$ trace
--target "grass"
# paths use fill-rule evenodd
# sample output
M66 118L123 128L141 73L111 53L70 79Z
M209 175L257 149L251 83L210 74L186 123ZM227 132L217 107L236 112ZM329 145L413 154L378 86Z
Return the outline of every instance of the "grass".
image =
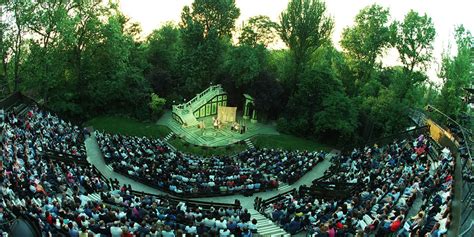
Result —
M162 138L169 134L171 131L168 127L151 123L143 122L128 118L116 116L100 116L86 122L86 126L92 126L95 130L104 131L108 133L142 137L143 136L149 137ZM245 144L238 143L224 147L217 147L219 148L196 146L190 144L183 140L178 138L175 138L167 141L179 151L186 153L209 157L210 156L235 154L239 153L247 148Z
M108 132L109 133L116 133L124 135L133 136L145 136L149 137L160 138L164 137L172 131L168 127L151 123L143 122L128 118L115 116L100 116L86 122L86 126L93 126L95 130Z
M237 154L247 149L246 145L241 143L237 143L222 147L211 147L197 146L189 143L179 138L175 138L167 141L178 150L186 153L193 154L206 157L214 156L231 155Z
M284 134L278 135L260 135L256 136L251 139L253 143L256 147L279 148L287 150L300 150L317 151L321 150L328 151L333 150L329 146L310 140L290 135Z
M117 133L130 136L145 136L149 137L162 138L169 134L171 131L168 127L147 122L142 122L129 118L114 116L101 116L86 122L86 126L93 126L95 130L104 131L110 133ZM251 139L253 143L256 147L278 148L289 150L304 150L317 151L321 150L330 151L332 148L314 141L290 135L282 134L280 135L257 135ZM182 139L178 138L174 138L168 141L168 142L178 150L182 152L202 156L231 155L239 153L248 148L244 143L236 143L228 146L215 148L211 147L196 146L188 143Z

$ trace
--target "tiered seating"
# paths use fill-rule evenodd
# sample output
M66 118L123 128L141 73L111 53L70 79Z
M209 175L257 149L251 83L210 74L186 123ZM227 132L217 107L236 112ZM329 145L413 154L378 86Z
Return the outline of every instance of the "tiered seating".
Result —
M86 154L83 131L78 127L55 116L48 112L41 111L38 107L34 106L23 109L24 113L20 115L12 111L6 111L3 126L4 133L6 134L7 138L15 142L17 146L11 147L4 152L13 152L17 149L24 149L26 146L34 152L40 153L51 152L78 159L85 159ZM24 143L27 139L29 143ZM11 143L7 145L13 145Z
M176 195L195 196L214 196L222 194L231 194L241 192L252 192L277 188L279 181L293 182L306 173L324 157L324 153L294 152L262 149L243 152L237 158L225 156L205 158L171 151L161 140L108 134L96 132L96 136L107 163L111 163L114 170L149 185Z
M314 233L343 235L348 233L355 234L359 231L367 234L374 233L381 235L395 234L404 230L403 225L409 211L417 196L431 192L433 187L432 183L438 183L437 176L433 177L430 173L444 172L442 167L434 167L428 156L430 148L430 142L422 136L410 141L395 142L383 147L366 147L362 150L355 149L350 155L333 158L333 166L328 169L326 175L318 180L310 187L303 187L296 191L269 200L261 202L259 209L286 229L290 233L294 234L301 230L306 229ZM353 183L356 188L348 190L345 196L336 192L332 195L330 191L336 189L338 185L349 185ZM321 192L321 188L326 188L330 192Z
M34 107L22 116L18 116L13 112L7 111L3 120L1 139L2 147L0 171L0 194L2 198L0 210L1 232L8 232L14 219L22 215L34 221L45 236L73 236L93 234L102 234L106 236L128 236L132 233L138 236L187 233L210 233L226 235L248 233L255 230L256 226L247 210L241 208L239 203L233 205L199 202L191 202L181 199L149 195L133 192L130 187L118 187L116 183L112 185L92 166L84 160L72 158L81 156L81 130L48 113L44 113ZM59 153L65 156L55 156Z

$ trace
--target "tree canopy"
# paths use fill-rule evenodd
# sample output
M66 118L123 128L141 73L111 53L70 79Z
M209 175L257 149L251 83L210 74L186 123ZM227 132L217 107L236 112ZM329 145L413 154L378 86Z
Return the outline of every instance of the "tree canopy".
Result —
M291 0L276 23L264 15L251 16L240 28L235 25L241 13L234 0L197 0L182 9L181 22L164 24L144 38L139 26L120 11L115 1L78 1L74 0L54 1L21 0L0 2L0 52L3 60L0 69L0 85L3 95L20 90L37 99L53 110L71 118L84 119L103 114L120 114L141 119L155 119L162 114L163 108L183 102L213 84L221 83L228 92L229 104L242 108L244 92L254 97L259 119L276 121L281 131L315 139L324 139L341 144L351 143L397 132L409 126L408 111L412 108L421 108L430 102L450 116L458 118L467 110L462 101L463 87L469 86L472 80L473 36L462 26L456 27L456 54L443 54L439 76L443 80L439 88L428 79L427 70L433 62L433 44L437 32L430 16L411 10L401 20L392 20L389 9L376 4L363 8L355 18L353 25L342 30L340 51L331 40L335 21L330 15L323 0ZM382 61L389 50L398 52L399 66L383 66ZM274 49L275 42L283 42L287 48Z

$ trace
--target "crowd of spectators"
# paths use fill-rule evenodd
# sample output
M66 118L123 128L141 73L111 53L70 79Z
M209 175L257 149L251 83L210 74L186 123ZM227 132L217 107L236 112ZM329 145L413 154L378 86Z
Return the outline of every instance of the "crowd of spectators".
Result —
M83 131L77 126L63 120L49 112L42 111L37 106L33 106L26 113L21 115L11 112L4 113L1 119L0 124L2 129L2 133L9 137L11 141L4 146L4 152L10 153L26 149L31 152L31 156L37 153L43 153L47 151L68 155L78 158L85 158L86 154Z
M383 147L374 146L361 149L354 149L351 154L338 156L333 159L333 164L327 171L328 175L324 182L342 182L363 184L356 194L342 200L312 195L311 188L300 188L299 190L261 208L271 219L293 234L303 229L322 236L345 236L371 234L378 236L394 235L399 234L407 237L409 233L420 236L439 236L446 233L450 220L450 203L452 192L452 174L454 167L454 162L450 154L438 157L433 157L434 161L428 155L431 148L429 140L422 135L410 141L395 142ZM422 203L418 210L411 209L415 200ZM407 216L414 211L414 216Z
M111 163L115 171L125 174L142 182L174 194L199 195L214 195L222 193L252 192L262 190L277 188L280 182L293 182L303 175L324 158L325 154L316 152L305 152L265 149L245 151L236 157L224 156L207 158L173 151L159 139L133 137L96 132L97 141L107 163Z
M131 194L131 187L121 187L116 184L112 185L105 181L91 165L77 165L74 160L60 161L45 155L45 147L72 155L79 155L80 130L56 117L33 108L22 117L9 112L2 120L2 131L0 138L2 149L0 156L0 229L5 236L15 218L21 215L33 217L45 236L133 236L173 236L183 234L206 236L207 235L218 236L251 236L256 229L256 219L252 220L248 211L237 205L227 207L203 209L199 207L188 208L183 201L177 205L170 203L168 199L149 196L138 196Z

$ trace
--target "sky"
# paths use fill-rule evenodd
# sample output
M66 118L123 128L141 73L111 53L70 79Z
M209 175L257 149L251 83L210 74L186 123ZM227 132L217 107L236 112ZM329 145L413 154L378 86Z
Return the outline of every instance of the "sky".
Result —
M442 52L447 51L449 44L453 45L450 52L454 51L454 29L456 25L463 24L465 28L472 32L474 31L474 1L466 0L346 0L326 0L327 10L328 14L335 19L335 28L332 37L333 42L336 48L340 49L339 42L344 28L352 26L354 22L354 18L361 9L374 3L384 6L389 8L392 20L397 20L401 21L409 10L413 9L421 14L425 13L432 18L434 24L436 29L436 35L433 54L434 58L433 62L428 71L428 75L432 81L439 84L441 80L437 77L437 73ZM120 6L121 10L134 21L140 23L143 31L143 35L147 35L167 22L173 22L178 23L180 20L181 12L184 6L192 4L193 0L120 0ZM235 0L238 8L240 8L241 14L236 23L237 26L241 26L242 22L253 16L260 15L268 15L273 21L278 21L281 12L286 9L289 0ZM387 66L401 65L396 50L392 50L385 53L383 60L383 64ZM284 47L283 43L273 46L276 47Z

